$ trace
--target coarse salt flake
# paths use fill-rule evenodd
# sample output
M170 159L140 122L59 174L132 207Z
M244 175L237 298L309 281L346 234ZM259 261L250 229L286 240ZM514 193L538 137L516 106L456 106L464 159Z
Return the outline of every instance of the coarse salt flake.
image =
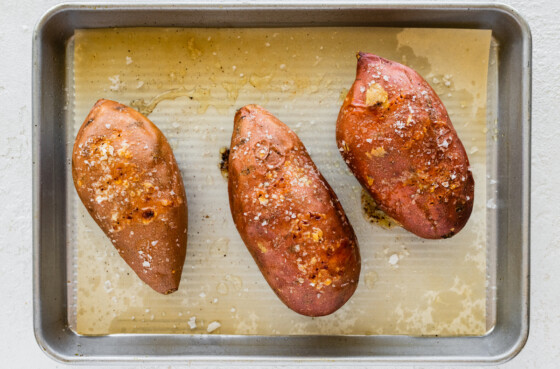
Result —
M190 317L187 323L188 324L190 329L192 330L196 328L197 326L196 321L196 317L194 316L192 317Z
M218 321L214 321L210 323L207 328L207 332L210 333L221 327L221 323L217 322Z

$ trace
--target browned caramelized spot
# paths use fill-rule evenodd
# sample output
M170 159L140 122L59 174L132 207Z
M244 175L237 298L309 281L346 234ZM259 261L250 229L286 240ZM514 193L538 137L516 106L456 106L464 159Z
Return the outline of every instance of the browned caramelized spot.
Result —
M149 219L153 218L155 214L153 209L147 209L142 212L142 217L145 219Z
M220 158L219 167L223 178L227 179L228 177L228 169L229 157L230 151L228 147L222 147L220 150Z
M388 108L388 95L384 88L379 84L374 82L370 84L370 85L366 91L366 106L371 107L376 107L380 106L384 108Z
M250 167L245 167L245 168L241 170L241 174L244 175L248 175L254 170L254 166L248 166Z
M442 236L442 239L446 239L451 237L456 233L453 231L450 232Z
M372 224L376 224L384 228L390 229L397 226L400 226L400 224L386 214L380 209L375 201L369 194L366 190L362 189L361 196L361 200L363 213L365 218Z

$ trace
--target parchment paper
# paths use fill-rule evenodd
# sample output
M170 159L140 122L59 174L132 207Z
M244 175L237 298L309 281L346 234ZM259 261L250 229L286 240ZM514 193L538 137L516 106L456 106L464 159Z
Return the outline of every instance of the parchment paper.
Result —
M71 204L68 216L71 255L70 306L70 326L81 334L94 335L114 333L170 333L207 334L210 326L213 334L258 334L265 335L328 334L483 335L489 328L486 323L487 269L487 210L486 179L486 153L488 130L486 111L488 59L491 31L477 30L379 28L197 29L134 29L78 30L69 48L74 90L69 107L75 115L68 133L68 148L91 107L100 98L113 99L144 111L168 138L181 169L186 188L189 208L188 254L179 292L162 297L141 282L123 261L79 201L73 187L69 187ZM343 308L328 317L315 318L303 317L286 308L269 288L239 236L231 218L227 196L227 182L219 171L220 148L229 145L235 109L252 102L263 106L296 131L316 163L337 194L358 236L362 258L361 282L355 294ZM385 229L366 220L361 209L361 188L340 157L335 144L335 124L340 105L355 76L357 50L371 52L408 65L423 75L439 94L468 153L476 182L474 211L466 227L456 236L448 240L425 241L400 228Z

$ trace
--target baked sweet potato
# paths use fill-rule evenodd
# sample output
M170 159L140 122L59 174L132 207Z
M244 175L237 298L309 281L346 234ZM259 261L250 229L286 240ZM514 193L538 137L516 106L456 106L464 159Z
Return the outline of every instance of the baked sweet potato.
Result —
M228 168L228 184L230 207L234 222L243 240L268 283L280 299L292 310L307 316L320 316L329 314L340 308L353 295L358 282L360 270L360 256L355 234L334 192L318 170L297 135L283 123L258 105L249 105L240 109L235 117Z
M474 196L474 182L466 152L439 97L424 79L412 69L398 63L368 53L359 53L356 79L344 101L338 117L336 131L337 145L344 159L361 184L371 195L382 210L397 221L406 229L423 238L434 239L451 237L464 227L472 211Z
M77 135L72 154L72 174L77 193L90 214L109 238L121 256L140 278L158 293L167 294L178 289L186 253L187 233L187 201L181 175L170 146L161 131L147 118L133 109L113 101L99 100L86 118Z

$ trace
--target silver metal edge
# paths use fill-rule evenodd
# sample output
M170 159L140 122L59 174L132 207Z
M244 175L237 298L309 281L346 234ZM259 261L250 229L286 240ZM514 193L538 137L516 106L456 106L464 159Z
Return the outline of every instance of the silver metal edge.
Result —
M522 114L520 118L522 127L522 155L521 170L526 175L521 176L522 206L522 221L521 228L522 232L521 247L522 260L521 269L521 288L522 318L520 335L516 339L515 344L501 354L491 358L486 362L496 364L502 364L511 360L519 354L524 347L529 337L530 319L530 205L531 171L530 167L531 159L531 115L532 93L532 34L528 22L511 6L497 2L491 7L502 11L518 24L521 30L523 49L521 62L523 66L522 83L523 88L521 92L522 102Z
M42 15L35 25L32 36L32 224L32 241L33 251L32 270L33 274L32 278L33 294L33 326L35 339L41 350L49 357L61 363L69 363L71 359L63 356L55 349L51 345L45 337L41 327L42 323L42 315L40 314L42 303L39 288L39 281L41 274L41 266L39 261L40 249L40 225L41 211L40 204L41 182L41 163L40 146L41 116L42 108L40 104L40 98L42 82L41 79L41 67L40 58L42 51L41 39L43 30L53 16L66 9L75 9L75 6L68 4L63 4L52 7Z
M39 138L41 109L40 104L40 64L37 64L41 51L40 37L43 29L53 16L61 12L79 10L120 9L140 10L145 9L167 10L176 9L213 9L220 8L224 10L250 8L272 9L276 8L289 9L310 9L314 8L329 9L343 8L348 9L364 7L382 9L466 9L470 8L500 10L516 22L522 30L523 54L523 77L524 89L522 93L522 118L523 134L522 171L528 175L523 176L522 193L523 212L522 217L522 278L521 282L522 310L522 323L520 335L510 349L492 357L478 357L432 358L409 356L404 360L389 356L377 356L374 360L376 364L390 363L411 364L416 362L449 363L475 363L498 364L509 361L519 353L526 343L529 332L529 279L530 265L529 261L530 231L530 140L531 108L531 64L532 40L529 26L520 14L508 5L497 3L456 3L446 4L419 2L392 4L378 4L365 1L356 1L351 4L343 3L333 3L321 4L304 2L296 4L284 5L280 4L246 3L229 2L217 4L210 3L182 4L119 3L109 4L87 3L63 3L49 9L38 21L33 32L32 109L32 125L33 195L32 199L33 231L33 289L34 333L38 344L47 355L58 362L83 364L97 362L114 363L150 361L159 363L185 361L183 356L168 356L162 360L149 356L135 358L131 360L100 356L94 357L77 357L67 356L56 351L46 340L40 328L41 322L40 312L41 308L40 294L38 290L41 267L38 262L40 247L40 208L39 195L41 186L40 169L40 142ZM259 357L258 361L269 363L311 363L332 362L332 359L287 357L277 358L265 358ZM223 356L218 360L204 356L189 356L188 361L201 361L208 363L229 361L233 363L254 363L256 359ZM371 357L340 361L341 364L362 363L371 362Z

